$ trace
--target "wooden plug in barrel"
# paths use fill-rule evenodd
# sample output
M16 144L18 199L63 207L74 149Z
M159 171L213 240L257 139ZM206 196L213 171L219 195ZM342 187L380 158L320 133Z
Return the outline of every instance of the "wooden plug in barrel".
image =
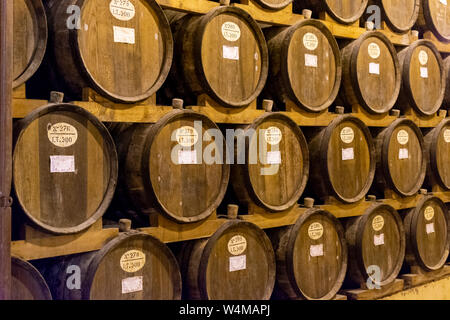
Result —
M69 104L51 104L35 110L26 117L17 122L14 129L13 180L16 208L24 213L33 224L47 232L58 234L75 233L86 229L101 217L108 207L114 194L117 180L118 162L114 142L104 125L90 113L78 106Z
M405 33L409 31L415 24L418 18L419 13L420 9L420 0L399 0L395 1L387 0L369 0L369 6L375 5L382 9L382 14L383 20L392 31L398 33ZM373 12L368 12L365 16L367 19Z
M444 60L444 69L446 80L446 87L444 101L444 107L448 109L446 110L450 109L450 56Z
M11 300L52 300L52 296L49 288L43 277L35 267L26 261L16 257L11 257Z
M13 3L14 20L13 27L13 34L14 38L13 45L13 88L16 88L28 80L38 69L44 57L46 49L48 32L47 27L47 22L45 10L41 0L15 0Z
M329 197L333 197L345 203L353 203L363 199L370 187L374 178L375 166L374 144L369 130L361 120L349 115L342 115L333 120L328 127L318 129L311 137L309 143L311 170L308 187L308 190L312 191L314 196L325 200Z
M389 284L396 279L401 269L405 255L405 237L403 224L399 215L395 209L388 205L384 204L374 204L360 217L348 219L345 233L349 252L349 260L348 271L346 280L348 284L358 285L365 289L369 279L377 285L382 286Z
M51 30L54 41L53 53L58 71L73 93L81 96L83 88L91 87L100 94L115 102L124 103L133 103L147 99L161 87L170 70L173 54L173 42L169 24L162 10L155 0L107 1L101 1L89 0L83 1L79 18L67 13L69 6L73 4L74 0L61 0L51 11Z
M347 246L345 241L344 230L338 219L328 212L320 209L310 209L300 217L294 225L269 232L275 251L277 260L277 289L282 292L275 294L284 295L291 299L299 299L299 298L328 300L333 298L341 287L347 270Z
M420 30L424 31L431 30L435 37L441 41L446 42L450 42L450 11L448 8L447 1L443 0L422 0L419 16L417 22L417 26Z
M197 240L185 243L179 256L180 266L182 271L184 287L183 291L185 299L218 300L268 300L273 290L276 275L275 256L270 240L261 229L252 223L236 220L232 220L225 223L208 239Z
M55 299L60 300L169 300L181 298L181 277L178 265L175 257L166 245L152 236L132 231L124 233L111 240L101 249L97 251L39 261L36 265L45 277Z
M407 110L407 108L412 108L421 114L426 116L435 114L441 107L444 97L446 87L443 61L439 52L433 43L428 40L418 40L404 50L400 51L398 55L402 72L402 87L397 104L397 109Z
M255 0L255 2L261 6L261 7L272 10L280 10L286 7L294 1L292 0Z
M415 195L421 187L425 179L427 160L423 136L419 128L411 120L405 119L397 119L387 128L383 129L377 134L375 139L377 163L376 182L374 186L382 193L388 190L392 190L404 197Z
M244 129L237 129L241 131L237 136L235 148L235 158L244 160L244 162L233 164L231 172L231 183L240 202L248 207L252 205L259 206L270 211L286 211L295 205L305 189L309 173L309 156L307 142L302 132L295 122L283 114L275 113L266 113Z
M446 263L449 253L450 238L448 230L449 220L449 214L446 205L438 197L428 196L421 200L416 207L407 211L404 220L404 224L406 235L406 261L409 266L418 266L426 271L432 271L440 269Z
M397 100L401 86L401 75L399 63L395 48L386 36L380 32L376 31L368 31L342 49L343 69L343 87L341 91L341 98L350 106L359 105L371 113L378 114L387 113L394 105Z
M269 81L268 79L266 89L273 97L282 102L291 101L308 111L317 112L327 109L334 101L339 91L342 73L342 64L340 51L336 41L332 34L324 24L317 20L306 19L288 28L269 28L265 34L268 41L270 60Z
M325 12L329 15L335 20L339 23L346 24L351 24L357 21L363 15L368 3L368 0L354 0L350 1L334 0L294 0L294 9L296 12L300 12L304 9L309 9L313 10L318 13Z
M171 73L171 81L175 91L165 88L166 95L171 98L182 96L189 103L196 104L198 96L205 94L224 107L245 107L258 98L266 82L268 71L268 51L266 42L261 29L254 19L245 11L237 7L222 6L213 9L205 15L176 15L171 17L173 34L177 53Z
M450 167L448 164L450 157L450 119L445 119L437 126L428 132L425 136L425 144L428 162L426 180L427 187L433 187L437 185L446 190L450 190Z
M226 148L225 139L215 123L206 116L189 110L178 109L174 110L163 117L156 124L135 124L123 131L117 139L120 166L119 179L119 199L125 210L132 209L139 215L143 216L156 212L161 213L178 223L188 223L202 220L210 216L219 205L223 198L228 184L230 171L229 164L225 162Z

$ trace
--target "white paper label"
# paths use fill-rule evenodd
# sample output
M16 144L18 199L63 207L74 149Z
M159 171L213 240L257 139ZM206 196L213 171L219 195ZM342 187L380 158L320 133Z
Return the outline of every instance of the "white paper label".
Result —
M239 47L233 47L224 45L223 48L223 57L224 59L235 60L239 60Z
M371 58L376 59L380 57L381 51L381 50L378 44L374 43L370 43L368 47L368 53Z
M352 142L353 142L354 138L354 132L352 128L350 127L346 127L341 130L340 137L343 142L348 144Z
M428 223L430 224L426 224L426 230L427 234L430 234L435 232L434 223Z
M316 257L323 256L324 254L323 248L323 244L318 244L320 245L311 245L310 248L310 256L312 257Z
M49 141L54 145L58 147L67 147L71 146L76 143L78 138L78 134L77 129L73 126L67 123L57 123L52 125L48 124L47 130L48 136Z
M53 173L74 173L75 171L75 161L74 156L50 156L50 172Z
M420 70L420 76L423 78L428 78L428 68L426 67L421 67Z
M270 151L268 152L267 153L267 164L274 165L278 165L282 163L281 154L281 152L279 151Z
M374 245L377 246L384 245L385 241L384 243L384 233L383 233L379 235L374 235Z
M309 54L305 54L305 66L310 67L317 67L318 65L318 57L315 55Z
M446 129L443 134L444 138L444 140L446 143L450 143L450 129Z
M128 21L132 19L135 15L135 8L133 4L128 0L112 0L110 3L110 11L113 16L117 19L123 21Z
M422 50L421 49L418 56L419 60L419 61L421 65L426 65L428 61L428 55L426 51Z
M440 1L443 5L447 6L447 0L440 0Z
M135 44L135 30L132 28L127 28L115 26L113 26L114 32L114 42L119 43L131 44Z
M342 160L345 161L350 160L354 160L354 148L345 148L343 149L342 150Z
M409 153L408 149L404 148L400 148L402 149L399 149L399 159L401 160L405 159L409 159Z
M409 136L408 132L404 130L400 130L397 135L397 139L398 143L402 145L406 145L407 144L409 140Z
M272 145L276 145L280 143L282 139L282 133L280 129L276 127L270 127L266 129L264 133L265 140L268 144Z
M306 49L307 47L307 49L312 51L316 49L317 49L319 42L317 37L315 34L307 32L303 37L303 43Z
M239 27L236 23L232 22L225 22L222 26L221 31L222 29L222 34L225 39L232 42L239 40L239 39L241 35L241 31Z
M198 142L199 135L195 129L194 127L188 126L184 126L178 129L177 130L175 136L176 136L176 140L178 144L184 147L190 147L194 145Z
M197 164L197 154L196 150L178 150L178 164L184 165Z
M369 66L369 73L372 74L379 75L380 73L380 65L377 63L370 63Z
M240 256L234 256L229 258L229 271L232 272L246 269L246 255L242 255Z
M142 291L143 289L143 276L135 276L137 277L133 277L127 278L122 280L122 294L124 294Z

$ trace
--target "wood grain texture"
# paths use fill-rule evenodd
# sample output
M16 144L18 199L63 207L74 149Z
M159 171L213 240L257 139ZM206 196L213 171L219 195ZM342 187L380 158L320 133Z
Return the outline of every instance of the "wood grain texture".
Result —
M47 21L44 7L41 0L17 0L13 2L14 19L13 30L13 88L16 88L28 80L38 69L43 59L46 49L48 32L47 29Z
M36 268L26 261L13 256L11 259L11 271L12 275L11 294L11 300L52 300L52 296L49 288L43 277Z
M53 39L53 53L57 70L65 82L74 94L80 95L83 88L90 87L107 98L117 102L130 103L141 101L147 99L159 89L168 75L172 61L173 51L173 42L169 24L162 10L154 0L135 0L129 1L134 7L134 16L128 20L120 20L111 13L109 1L100 2L96 1L64 0L55 5L51 11L51 20L50 29ZM81 7L80 26L79 30L75 27L68 29L67 24L72 21L66 12L71 4ZM129 36L122 36L125 32ZM134 32L134 36L129 35Z
M273 244L277 260L277 283L275 295L292 299L304 298L314 300L329 300L335 297L342 285L347 269L347 246L345 241L344 230L340 222L329 212L318 209L310 209L300 216L293 226L267 231ZM310 227L319 226L317 235L310 231ZM322 231L320 236L320 227Z
M393 282L399 273L402 266L405 253L405 237L403 223L397 211L388 205L375 203L369 208L360 217L352 218L347 221L345 234L349 248L349 266L346 281L350 284L362 286L360 287L364 289L369 278L380 286L384 286ZM369 266L377 266L380 272L374 274L372 270L368 270Z
M286 7L294 1L292 0L253 0L264 8L265 8L273 10L277 10L282 9ZM243 0L245 1L240 1L242 2L249 1L247 0Z
M267 113L257 119L252 124L244 128L237 137L235 148L235 159L242 158L246 163L240 164L236 161L231 170L231 182L236 195L242 204L248 207L252 204L259 206L267 210L276 212L288 210L295 205L305 189L309 174L309 154L306 140L302 132L296 124L288 117L278 113ZM274 132L277 128L281 134L279 144L268 143L265 136L265 132ZM279 154L280 159L270 160L268 155Z
M398 56L402 73L402 85L398 101L395 108L406 111L409 108L413 108L419 113L426 116L434 114L440 109L443 101L446 87L443 61L440 54L432 42L428 40L418 40L406 48L399 52Z
M176 55L170 78L172 83L167 86L165 92L169 98L180 97L184 98L188 104L195 104L198 96L205 93L213 99L220 105L233 108L247 106L257 98L264 86L267 78L268 68L268 49L261 29L252 17L245 11L238 7L217 7L204 15L177 15L170 17L172 28L174 34ZM235 28L230 31L225 30L228 24Z
M113 140L104 125L92 115L78 106L67 104L52 104L37 109L23 119L17 122L15 126L13 162L13 181L16 203L16 210L23 212L34 225L48 232L59 234L66 234L75 233L86 229L101 217L109 205L115 190L117 179L117 156ZM69 158L69 167L54 170L61 162L61 157Z
M435 37L441 41L448 43L450 42L450 11L448 5L438 0L422 0L422 4L420 10L419 17L417 21L417 26L420 30L424 31L428 30L432 31Z
M45 277L53 294L54 299L61 300L164 300L181 299L181 277L176 259L166 245L151 236L136 232L122 233L108 242L101 250L87 253L38 261L35 264ZM81 289L68 289L67 283L72 284L70 276L74 274L73 270L67 268L74 265L80 267ZM130 292L126 291L126 281L130 282L132 278L141 278L142 286L137 286ZM135 267L123 265L124 260L133 263ZM135 256L127 256L130 252L134 252Z
M444 106L447 110L450 109L450 57L447 57L444 61L444 69L446 80L446 86L444 102Z
M418 18L419 13L421 4L421 0L370 0L368 5L376 5L380 7L382 11L383 20L393 32L400 33L402 34L408 32L415 24ZM371 15L367 14L366 13L365 18L367 18Z
M308 187L316 198L326 199L331 196L345 203L353 203L363 199L370 187L374 178L375 168L375 162L374 147L371 134L362 121L349 115L338 116L328 127L319 129L309 138L309 144L311 167L311 172ZM351 139L346 137L345 132L349 132Z
M265 33L269 48L270 62L269 78L265 90L278 101L285 102L287 98L308 111L316 112L325 110L334 102L339 90L342 73L342 63L339 48L336 41L327 27L319 21L307 19L300 22L289 28L266 28Z
M189 242L185 243L179 256L180 267L182 271L184 289L183 294L184 298L189 299L216 300L269 300L275 283L276 268L274 252L270 240L262 230L252 223L236 220L230 220L220 227L211 238ZM230 245L230 239L237 236L245 238L246 245L244 250L234 251ZM233 259L245 260L245 265L235 269Z
M443 201L436 197L428 196L423 199L416 207L407 211L404 216L404 224L406 236L406 254L405 261L411 267L419 266L423 271L432 271L441 269L446 262L449 254L450 237L448 232L449 218L448 210Z
M445 190L450 190L450 168L448 164L450 153L450 119L445 119L435 128L430 130L425 136L425 144L428 162L426 180L426 186L430 188L434 186L438 185Z
M342 49L343 69L343 85L341 91L341 97L348 106L359 104L371 113L380 114L388 112L394 105L398 97L401 86L401 76L398 58L394 47L385 35L377 31L368 31L356 40L347 45Z
M366 7L368 3L368 0L354 0L350 1L340 0L294 0L294 8L296 12L300 12L304 9L309 9L316 13L325 12L327 13L334 19L339 23L347 24L351 24L358 20L363 14Z

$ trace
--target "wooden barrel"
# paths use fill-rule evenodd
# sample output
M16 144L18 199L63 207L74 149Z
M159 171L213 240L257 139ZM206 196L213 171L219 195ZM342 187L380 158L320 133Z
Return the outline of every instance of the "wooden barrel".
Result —
M350 1L334 0L295 0L294 3L294 9L296 12L300 12L304 9L309 9L315 12L320 13L325 12L338 22L344 24L351 24L358 20L363 14L368 4L368 0L354 0Z
M170 98L182 97L189 104L196 104L198 96L205 94L221 105L227 107L241 107L246 106L255 100L261 92L266 82L268 71L268 51L266 42L261 29L254 19L245 11L237 7L223 6L213 9L205 15L175 15L170 17L175 43L175 51L181 54L176 55L170 78L171 82L166 88L166 95Z
M449 215L448 210L445 204L441 199L431 196L423 198L415 208L408 210L404 218L404 224L406 236L406 261L409 266L418 266L426 271L438 270L445 264L449 254L450 239L448 230L449 222Z
M308 187L307 188L314 193L313 196L321 198L325 200L330 196L346 203L353 203L363 199L370 187L374 178L375 168L375 164L374 145L369 130L361 120L349 115L342 115L333 120L328 127L317 129L311 136L309 143L311 170Z
M365 287L369 279L377 285L382 286L386 285L394 281L400 272L405 254L405 237L403 224L399 215L395 209L388 205L384 204L372 204L361 217L352 218L347 221L345 236L348 244L349 256L349 262L346 282L358 285Z
M139 215L147 215L153 213L160 213L177 222L182 223L196 222L204 219L211 215L223 199L228 184L230 171L229 164L225 162L226 148L225 139L215 123L211 121L208 117L190 110L173 110L154 124L135 124L124 130L117 139L119 158L119 181L118 196L125 210L132 209Z
M58 300L169 300L181 298L181 277L178 265L175 257L167 246L153 236L132 231L132 232L123 233L111 240L101 249L97 251L50 259L37 262L36 265L41 271L48 283L54 298Z
M444 66L446 81L446 88L444 100L444 107L446 107L448 111L450 108L450 56L444 60Z
M341 287L347 270L347 246L345 241L344 230L338 219L328 212L320 209L310 209L299 217L293 226L276 230L268 231L276 253L277 265L277 289L281 291L280 296L284 295L291 299L299 299L299 298L328 300L333 298Z
M450 11L448 7L447 1L443 0L422 0L422 4L420 10L419 17L417 21L417 26L420 30L424 31L431 30L435 37L444 42L450 42Z
M334 101L339 91L342 73L342 64L340 51L336 41L332 34L324 24L317 20L306 19L288 28L269 28L265 34L268 41L270 60L269 77L266 88L273 97L282 102L289 100L309 111L316 112L327 109Z
M398 53L402 74L402 86L399 98L396 105L398 109L405 110L412 108L423 115L433 115L439 110L443 102L446 86L446 81L443 61L439 52L433 43L428 40L418 40L408 47Z
M49 288L43 277L35 267L26 261L13 256L11 259L11 300L52 300L52 296Z
M374 187L381 191L388 189L394 191L403 196L411 196L416 194L421 187L424 181L426 173L426 154L423 136L420 130L415 123L407 119L397 119L387 128L383 129L377 134L375 139L377 163L376 180Z
M450 119L447 118L440 123L436 128L431 129L425 136L425 144L428 162L426 180L426 185L430 188L437 185L446 190L450 190L450 167L448 164L448 159L450 159Z
M80 107L69 104L51 104L37 109L16 123L14 130L13 179L16 209L23 212L30 222L48 232L59 234L67 234L82 231L90 226L101 217L109 205L115 190L117 179L118 163L114 142L104 125L90 113Z
M162 10L155 0L101 1L89 0L83 1L79 19L76 19L77 10L69 7L74 4L74 0L62 0L55 4L52 12L50 28L53 40L53 51L57 70L73 93L80 96L83 88L90 87L112 101L124 103L132 103L146 99L156 92L162 85L170 70L173 53L173 42L169 24Z
M261 228L249 222L238 220L231 220L226 222L208 239L196 240L184 243L179 256L179 261L183 279L183 295L184 299L219 300L268 300L273 290L276 275L275 256L270 240Z
M47 22L45 10L41 0L17 0L13 2L14 21L13 26L13 89L27 81L38 69L44 57L46 49L48 32L47 29Z
M294 1L292 0L255 0L255 2L264 8L274 10L278 10L282 9L286 7Z
M343 78L342 99L350 106L359 105L366 109L368 112L378 114L388 112L394 105L399 95L401 84L401 75L399 63L396 51L394 47L387 37L380 32L376 31L368 31L342 49L343 69Z
M382 16L383 20L392 31L398 33L405 33L409 31L415 24L418 18L419 13L420 9L420 0L399 0L395 1L385 0L369 0L369 5L376 5L382 9ZM370 17L373 12L367 12L365 18Z
M231 180L235 193L242 204L247 206L256 205L270 211L282 211L287 210L295 205L305 189L309 173L309 156L307 142L302 132L295 122L285 115L278 113L266 113L258 118L243 130L238 130L235 148L235 157L238 161L232 166L231 175Z

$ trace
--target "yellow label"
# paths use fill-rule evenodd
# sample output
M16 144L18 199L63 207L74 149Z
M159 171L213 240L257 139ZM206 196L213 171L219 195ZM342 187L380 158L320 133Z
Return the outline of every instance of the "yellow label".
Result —
M419 61L421 65L426 65L428 62L429 57L428 56L427 52L423 50L420 50L418 57L419 57Z
M408 132L404 130L400 130L397 135L397 139L398 143L402 145L406 145L407 144L409 140L409 136Z
M381 50L378 44L374 43L370 43L368 47L368 53L371 58L375 59L379 58L381 54Z
M384 225L384 219L381 215L376 215L372 221L372 226L375 231L379 231L383 229Z
M450 143L450 129L446 129L443 134L444 138L444 140L446 143Z
M76 143L78 136L77 129L73 126L67 123L62 122L51 125L53 124L48 124L47 128L48 134L48 138L51 143L58 147L67 147L71 146Z
M265 130L265 140L268 144L272 145L276 145L280 143L282 139L282 133L280 129L276 127L270 127Z
M176 130L176 140L181 146L185 147L189 147L195 145L198 141L199 135L195 129L194 127L188 126L184 126Z
M128 0L112 0L110 3L110 11L113 16L117 19L123 21L128 21L134 18L136 12L135 9L134 5Z
M137 272L143 268L146 262L146 258L145 254L141 251L137 250L130 250L123 254L120 260L120 265L122 269L126 272L131 273Z
M232 42L239 40L241 36L241 31L239 27L236 23L232 22L225 22L222 26L221 31L222 29L222 34L225 39Z
M317 240L321 238L323 235L324 229L322 224L318 222L313 222L308 228L308 233L309 237L313 240Z
M429 221L433 219L435 212L434 213L434 208L430 206L428 206L424 211L424 215L425 219Z
M228 242L228 250L230 254L237 256L237 255L241 255L246 250L247 246L247 242L246 238L240 235L236 235L231 238Z
M303 43L306 49L307 47L307 49L312 51L316 49L317 49L319 43L318 39L316 35L312 33L306 33L303 37Z
M350 127L346 127L342 129L340 134L341 140L345 143L349 143L353 142L354 138L354 132L352 128Z

